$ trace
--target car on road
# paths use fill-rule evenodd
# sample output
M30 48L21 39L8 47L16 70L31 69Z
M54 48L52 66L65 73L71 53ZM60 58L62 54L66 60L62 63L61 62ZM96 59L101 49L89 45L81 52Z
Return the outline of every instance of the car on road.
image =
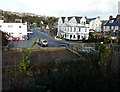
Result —
M61 44L57 46L55 47L67 47L67 45L65 44Z
M40 30L40 32L44 32L44 30Z
M48 41L45 39L41 39L39 43L41 46L48 46Z
M60 38L55 36L55 40L63 40Z

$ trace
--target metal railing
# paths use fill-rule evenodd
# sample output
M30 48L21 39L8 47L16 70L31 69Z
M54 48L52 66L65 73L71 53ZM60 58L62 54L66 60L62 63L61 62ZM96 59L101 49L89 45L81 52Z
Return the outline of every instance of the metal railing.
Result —
M90 52L94 53L98 53L100 51L95 50L95 47L82 47L70 44L68 44L67 47L68 50L73 51L71 52L81 55L78 53L83 52L85 52L90 53Z

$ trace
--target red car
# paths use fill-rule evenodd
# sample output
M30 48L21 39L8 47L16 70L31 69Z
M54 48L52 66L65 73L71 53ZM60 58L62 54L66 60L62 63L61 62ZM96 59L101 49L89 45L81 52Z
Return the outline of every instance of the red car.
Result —
M19 37L16 37L17 42L19 39Z
M12 40L15 41L15 37L13 37Z
M42 32L44 32L44 30L39 30Z

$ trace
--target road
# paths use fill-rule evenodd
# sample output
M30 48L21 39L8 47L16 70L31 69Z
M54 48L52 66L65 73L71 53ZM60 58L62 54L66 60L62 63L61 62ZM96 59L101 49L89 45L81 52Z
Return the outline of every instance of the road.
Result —
M22 48L26 47L30 48L35 40L39 38L39 37L45 39L49 40L48 41L48 47L54 47L60 45L62 42L57 41L51 36L46 32L41 32L38 30L32 30L33 34L30 34L29 36L29 40L17 41L12 41L10 47L15 48ZM37 44L33 47L41 47L41 46Z
M51 36L47 33L45 32L41 32L38 30L32 30L33 34L34 34L36 39L40 37L41 38L49 40L48 41L48 47L53 47L57 46L61 44L61 42L57 41Z
M29 36L29 40L17 41L12 41L10 47L15 48L22 48L26 47L30 48L35 40L36 40L34 36L32 35L34 34L30 34ZM37 43L35 46L36 47L40 47Z

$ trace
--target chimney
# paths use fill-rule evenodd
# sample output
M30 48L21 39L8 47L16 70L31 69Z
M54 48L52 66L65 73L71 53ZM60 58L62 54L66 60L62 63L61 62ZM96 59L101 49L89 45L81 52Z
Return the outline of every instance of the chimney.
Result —
M109 20L113 18L113 16L111 16L110 15Z
M120 0L118 3L118 13L120 16Z
M99 21L100 20L100 16L98 16Z
M116 17L116 21L119 21L120 17L120 15L117 15Z

